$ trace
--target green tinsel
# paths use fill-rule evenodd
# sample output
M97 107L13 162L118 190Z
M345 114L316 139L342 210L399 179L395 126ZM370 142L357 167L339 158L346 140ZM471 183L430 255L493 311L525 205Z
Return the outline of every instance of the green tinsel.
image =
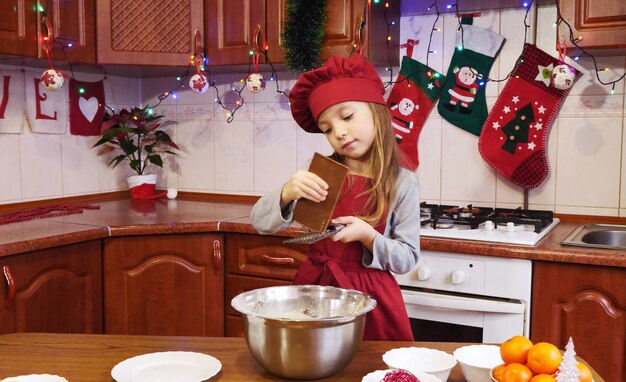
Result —
M293 71L307 71L315 68L319 66L319 59L327 16L327 0L288 0L286 4L286 18L284 24L284 31L282 35L285 52L285 62L288 68Z

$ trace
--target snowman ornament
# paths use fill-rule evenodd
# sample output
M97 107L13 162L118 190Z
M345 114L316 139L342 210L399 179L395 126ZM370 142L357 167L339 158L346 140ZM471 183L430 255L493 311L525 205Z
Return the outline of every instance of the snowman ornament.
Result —
M261 91L265 88L266 84L266 82L262 75L259 73L251 73L246 79L246 86L249 91L253 93L257 93Z
M576 76L574 70L566 64L562 64L554 67L551 74L550 79L551 85L560 90L565 90L570 88L573 86Z

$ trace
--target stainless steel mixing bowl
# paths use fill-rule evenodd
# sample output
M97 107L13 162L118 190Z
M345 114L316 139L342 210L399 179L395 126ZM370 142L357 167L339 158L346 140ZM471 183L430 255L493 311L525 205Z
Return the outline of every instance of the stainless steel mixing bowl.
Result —
M232 299L231 305L242 314L247 345L256 361L272 374L289 379L316 379L333 375L349 364L358 350L362 339L366 313L375 308L377 302L367 295L357 291L326 286L302 285L263 288L245 292Z

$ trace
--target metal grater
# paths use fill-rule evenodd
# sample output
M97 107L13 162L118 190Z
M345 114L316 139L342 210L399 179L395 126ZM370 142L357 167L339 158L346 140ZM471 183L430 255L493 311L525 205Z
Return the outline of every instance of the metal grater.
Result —
M296 237L291 238L283 241L283 243L296 244L311 244L317 242L334 235L347 225L344 224L329 225L326 230L321 232L315 232Z

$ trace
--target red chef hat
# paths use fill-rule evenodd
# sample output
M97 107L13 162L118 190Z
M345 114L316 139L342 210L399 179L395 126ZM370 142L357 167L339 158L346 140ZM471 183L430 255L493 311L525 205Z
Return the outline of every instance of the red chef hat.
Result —
M320 114L329 107L335 104L346 101L360 101L386 104L383 96L385 92L384 86L373 65L360 55L356 54L349 58L333 56L320 68L302 74L290 92L289 96L292 114L294 118L301 128L310 133L321 133L316 122Z

